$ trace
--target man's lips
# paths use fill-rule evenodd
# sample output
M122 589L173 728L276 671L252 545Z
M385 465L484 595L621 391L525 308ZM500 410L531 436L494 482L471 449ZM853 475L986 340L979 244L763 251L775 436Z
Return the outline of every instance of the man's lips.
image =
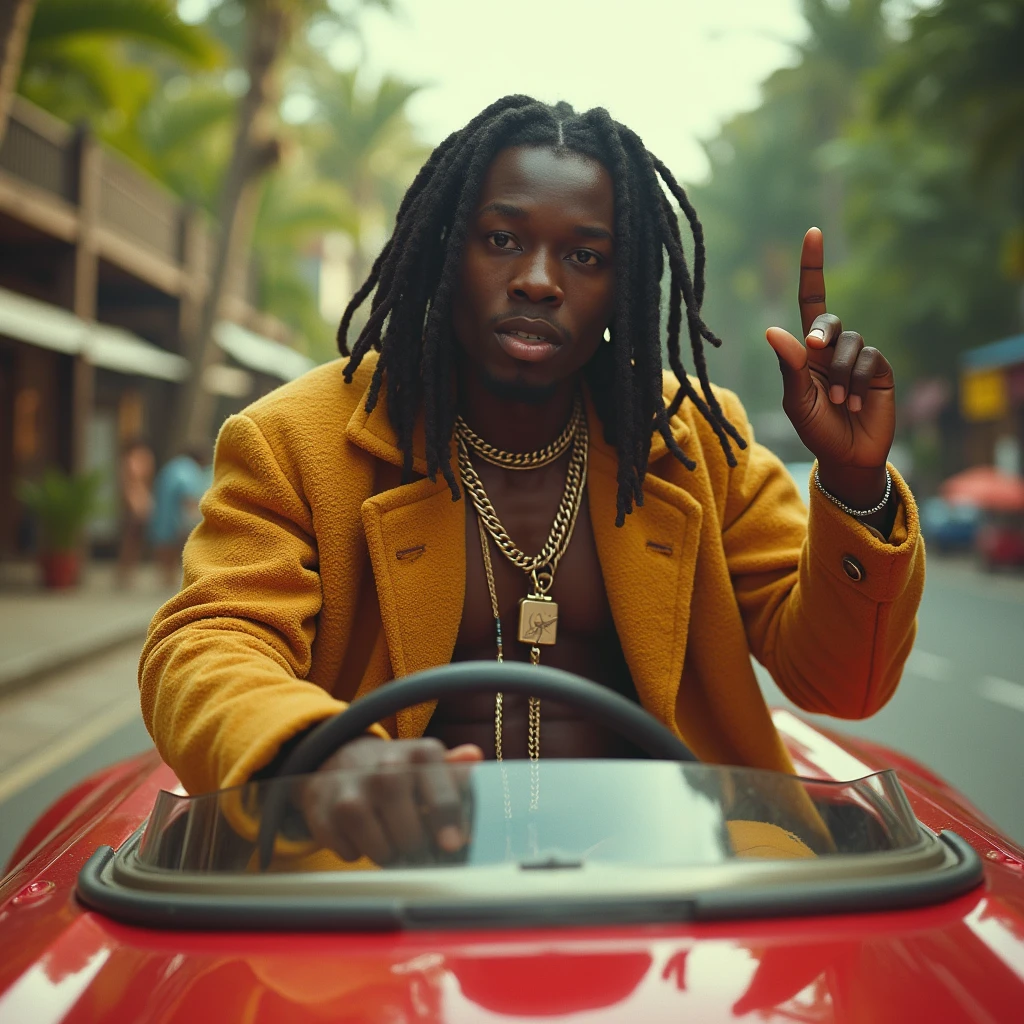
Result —
M497 331L496 335L499 345L505 353L517 360L528 362L541 362L553 356L558 350L560 346L544 339L536 337L532 338L524 337L517 332L505 332Z
M555 329L545 321L522 318L513 318L501 322L497 325L496 336L500 347L512 358L527 362L541 362L553 356L560 347L561 341Z

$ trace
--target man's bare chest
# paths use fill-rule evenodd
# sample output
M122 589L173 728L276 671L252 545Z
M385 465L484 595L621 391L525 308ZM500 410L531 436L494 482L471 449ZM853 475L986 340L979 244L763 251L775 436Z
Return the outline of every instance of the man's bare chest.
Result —
M637 696L621 651L604 584L585 496L570 543L556 571L551 596L557 604L558 626L556 644L541 647L541 664L564 669L609 687L634 700ZM466 584L463 611L453 660L493 660L496 655L496 627L475 512L468 506L466 518ZM525 481L516 488L495 488L493 502L506 529L518 547L530 555L542 548L552 524L560 495ZM573 709L545 702L542 714L542 756L622 756L630 751L620 750L616 740L579 717ZM518 641L519 601L532 590L528 574L510 563L489 538L495 599L502 622L505 660L528 661L530 645ZM437 707L429 732L449 742L477 742L489 756L493 749L494 701L489 695ZM506 756L525 756L526 718L525 700L506 698Z

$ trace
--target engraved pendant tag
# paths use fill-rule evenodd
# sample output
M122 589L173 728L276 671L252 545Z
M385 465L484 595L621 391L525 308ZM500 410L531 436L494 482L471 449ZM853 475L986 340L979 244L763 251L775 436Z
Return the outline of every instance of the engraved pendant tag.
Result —
M520 600L520 610L518 636L520 642L538 645L552 645L556 643L558 612L558 604L551 599L533 595Z

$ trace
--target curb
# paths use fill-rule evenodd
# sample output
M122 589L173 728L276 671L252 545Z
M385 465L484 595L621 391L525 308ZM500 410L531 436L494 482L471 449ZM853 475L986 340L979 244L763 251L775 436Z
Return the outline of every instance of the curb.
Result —
M105 653L128 642L145 637L152 616L148 614L144 620L130 621L111 628L100 635L15 657L0 664L0 698L32 683L41 677L72 666L82 661Z

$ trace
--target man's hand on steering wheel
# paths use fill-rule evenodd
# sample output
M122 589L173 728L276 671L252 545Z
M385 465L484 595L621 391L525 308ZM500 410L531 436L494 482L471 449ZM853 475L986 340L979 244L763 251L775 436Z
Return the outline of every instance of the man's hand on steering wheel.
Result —
M346 744L302 782L296 799L312 837L322 846L333 850L348 862L366 856L379 865L430 860L435 855L454 855L464 848L470 837L464 799L468 783L467 764L484 760L480 747L467 744L448 751L436 738L389 741L367 736Z

